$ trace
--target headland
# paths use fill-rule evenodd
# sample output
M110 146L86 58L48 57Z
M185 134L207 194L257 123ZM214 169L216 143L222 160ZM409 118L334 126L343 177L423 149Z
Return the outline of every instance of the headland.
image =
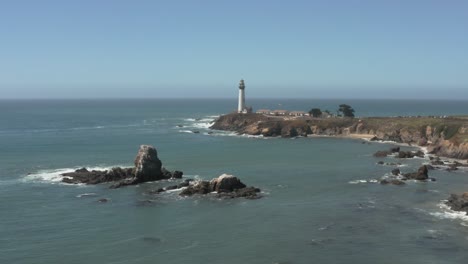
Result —
M219 117L210 128L216 130L232 131L239 134L256 135L266 137L281 137L288 138L293 137L330 136L367 139L373 141L390 141L398 143L403 143L413 146L426 147L429 153L449 158L460 159L468 159L468 116L434 117L381 117L347 118L338 117L326 118L316 118L309 116L275 116L252 113L230 113Z

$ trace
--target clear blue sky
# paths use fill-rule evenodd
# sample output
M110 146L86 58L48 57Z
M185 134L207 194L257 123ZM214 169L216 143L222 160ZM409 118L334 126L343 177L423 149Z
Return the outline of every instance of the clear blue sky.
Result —
M366 1L348 0L298 1L252 0L120 1L116 0L42 1L5 0L0 2L0 98L92 98L117 97L236 97L239 78L245 78L247 96L256 97L331 98L440 98L468 99L468 1L412 0L370 0Z

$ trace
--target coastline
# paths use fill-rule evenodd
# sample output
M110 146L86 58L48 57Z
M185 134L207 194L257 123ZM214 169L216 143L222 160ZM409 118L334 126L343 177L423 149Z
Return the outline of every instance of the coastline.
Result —
M367 140L366 141L391 143L420 148L426 152L438 156L462 161L468 159L468 119L464 117L380 117L356 118L296 118L277 116L269 116L261 114L243 114L231 113L219 117L209 129L228 131L253 136L290 138L299 137L334 137Z

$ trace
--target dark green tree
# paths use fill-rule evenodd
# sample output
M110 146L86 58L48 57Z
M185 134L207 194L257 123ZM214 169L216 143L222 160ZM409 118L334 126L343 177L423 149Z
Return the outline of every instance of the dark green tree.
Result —
M338 112L341 112L344 117L348 117L353 118L355 110L350 106L346 104L340 104L339 107Z
M318 108L312 108L309 112L310 115L314 117L320 117L322 113L322 111Z

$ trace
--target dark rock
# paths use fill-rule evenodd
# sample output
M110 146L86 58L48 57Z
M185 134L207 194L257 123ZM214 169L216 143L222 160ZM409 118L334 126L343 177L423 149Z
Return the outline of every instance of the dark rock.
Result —
M398 176L400 174L400 170L397 168L395 169L394 169L391 171L392 175Z
M451 195L446 203L452 210L464 212L468 215L468 192L466 192L460 195L452 194Z
M414 152L410 151L399 151L397 157L400 158L410 158L419 157L423 158L424 156L424 152L423 152L419 150L419 151Z
M80 169L78 169L74 172L79 173L86 173L89 171L84 167Z
M384 161L381 161L377 162L377 164L382 165L384 165Z
M400 185L404 185L405 183L404 181L396 179L384 179L380 181L380 184L386 185L387 184Z
M381 141L381 139L380 139L376 136L373 137L369 140L372 141Z
M390 149L391 154L392 153L395 153L400 151L400 147L394 147Z
M415 156L422 158L424 158L424 154L425 155L423 151L419 150L415 152L414 155Z
M179 125L176 126L180 128L184 127L184 126L179 124Z
M197 134L199 134L201 132L197 130L193 130L192 133Z
M236 177L229 175L224 174L210 181L198 181L192 184L191 184L180 193L181 196L191 196L197 194L208 194L216 191L217 197L233 198L242 197L250 199L260 198L256 194L260 192L260 189L253 187L248 187L244 184Z
M140 182L137 178L133 177L134 178L129 178L125 179L113 184L108 188L115 189L126 186L131 185L135 185L140 183Z
M64 173L60 175L64 176L62 182L73 184L81 183L90 184L97 184L106 182L117 181L124 179L128 177L132 177L132 168L125 169L119 168L113 168L108 171L97 171L95 170L89 171L85 168L83 168L75 171L76 172Z
M177 170L173 172L171 178L179 179L182 178L183 174L183 172L181 171L177 171Z
M420 180L427 180L428 178L428 169L426 165L422 165L418 170L418 172L412 173L410 173L404 174L405 177L409 179Z
M223 198L234 198L243 197L247 199L257 199L261 197L257 195L260 191L260 189L253 187L244 187L246 188L237 189L232 192L226 192L218 193L218 197Z
M430 170L434 170L435 168L431 165L426 165L427 169Z
M105 203L109 201L110 200L106 198L103 198L98 200L96 201L100 203Z
M412 152L410 151L399 151L397 158L413 158L414 156Z

